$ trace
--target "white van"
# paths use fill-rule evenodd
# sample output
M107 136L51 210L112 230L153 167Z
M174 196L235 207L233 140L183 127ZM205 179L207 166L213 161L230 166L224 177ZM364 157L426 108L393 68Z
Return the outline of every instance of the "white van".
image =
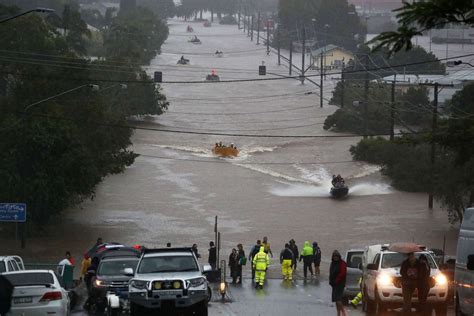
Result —
M474 208L470 208L465 211L464 217L459 234L455 272L456 294L456 315L460 316L469 315L474 315Z

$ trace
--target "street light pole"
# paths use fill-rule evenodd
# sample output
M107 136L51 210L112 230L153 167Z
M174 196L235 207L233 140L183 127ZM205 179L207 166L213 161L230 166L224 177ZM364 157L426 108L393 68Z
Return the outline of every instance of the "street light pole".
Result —
M33 12L44 13L51 13L56 11L54 9L46 8L35 8L15 15L4 19L2 20L0 20L0 24L3 23L7 22L14 19L22 16Z

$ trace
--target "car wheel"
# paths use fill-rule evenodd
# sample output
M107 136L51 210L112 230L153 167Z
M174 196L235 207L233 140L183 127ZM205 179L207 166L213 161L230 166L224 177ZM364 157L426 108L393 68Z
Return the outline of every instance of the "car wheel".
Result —
M139 316L144 314L144 309L139 305L135 303L131 302L130 303L130 316Z
M378 290L376 289L375 288L376 296L376 306L377 314L379 314L383 313L387 311L387 307L381 300L378 294Z
M109 304L107 307L107 316L117 316L121 314L121 308L111 308L111 307Z
M368 290L364 289L363 296L363 311L367 313L374 313L375 311L375 302L371 300L370 299L367 293L367 291Z
M192 314L196 316L208 316L208 305L207 301L203 301L197 304L196 304Z
M439 306L435 307L436 316L446 316L447 314L447 305L441 305L443 306Z
M210 302L212 298L212 290L210 286L208 286L208 294L207 301Z
M458 316L468 316L462 312L460 308L459 300L457 295L456 293L455 308L455 315Z

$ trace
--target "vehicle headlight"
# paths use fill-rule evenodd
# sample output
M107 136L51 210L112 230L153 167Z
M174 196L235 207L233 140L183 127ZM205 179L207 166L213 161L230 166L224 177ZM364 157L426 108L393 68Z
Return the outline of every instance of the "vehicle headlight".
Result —
M149 288L148 287L149 283L148 281L136 280L132 280L130 283L131 286L137 289L141 289L141 290Z
M108 283L107 282L102 280L96 279L95 282L95 286L99 287L103 287L108 285Z
M441 273L440 272L437 276L436 274L435 280L437 285L445 285L449 282L448 281L445 275Z
M188 284L192 287L198 287L204 284L205 284L206 280L205 278L199 277L201 278L197 278L188 280Z
M173 288L176 289L180 289L181 287L181 282L179 281L174 281L172 284Z
M156 290L158 290L162 289L163 284L161 283L163 282L154 282L153 288Z
M380 286L387 286L393 283L393 277L387 274L381 274L377 277L377 281Z

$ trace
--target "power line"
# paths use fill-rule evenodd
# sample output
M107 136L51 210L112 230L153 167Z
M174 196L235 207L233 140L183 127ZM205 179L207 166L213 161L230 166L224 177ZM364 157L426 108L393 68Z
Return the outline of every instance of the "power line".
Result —
M236 83L253 82L268 81L272 81L292 79L300 80L303 78L309 78L321 76L318 74L313 75L295 76L281 76L269 78L255 78L237 79L214 81L205 81L201 80L197 81L166 81L160 82L163 84L215 84ZM474 56L474 53L469 54L445 58L436 60L422 61L397 65L393 65L389 67L385 67L367 68L363 70L348 70L344 71L344 74L357 73L368 71L373 71L418 65L425 64L435 63L436 62ZM122 81L116 80L96 79L91 78L83 80L95 81L110 82L135 83L150 83L137 80L130 80ZM83 69L84 68L68 66L63 68ZM342 72L336 72L331 74L333 75L342 74ZM49 66L62 67L57 65L42 65L45 66ZM14 74L16 73L10 72L1 72L4 73ZM28 63L32 62L25 62Z
M68 121L77 123L88 124L90 125L114 128L123 128L128 129L149 131L169 133L179 134L200 135L232 137L266 138L299 138L303 139L316 138L361 138L362 136L353 134L319 135L273 135L251 134L225 133L201 132L177 130L171 130L156 128L144 127L99 122L95 121L88 121L65 117L60 117L42 114L36 114L28 113L29 116L47 119ZM389 134L371 134L370 137L383 136L389 136ZM401 135L416 134L419 133L398 133L397 136ZM19 114L23 114L23 112L14 112Z
M325 124L322 122L317 122L319 123L314 123L303 125L296 126L280 127L274 128L252 129L243 129L245 130L239 129L214 129L189 127L175 126L168 126L166 127L192 130L196 130L198 131L203 130L211 132L217 132L221 131L230 132L249 132L264 131L281 130L292 129L308 127L313 126Z
M313 165L332 164L353 163L357 163L357 161L350 160L342 161L332 161L310 162L247 162L232 161L229 158L229 161L219 160L210 160L196 159L180 158L176 158L144 154L138 152L134 152L142 157L155 159L166 160L179 161L190 162L209 163L224 164L228 164L232 162L236 162L235 165L295 165Z
M165 112L168 114L179 114L196 115L200 115L221 116L242 115L248 115L263 114L272 113L285 112L297 110L304 109L314 108L314 104L310 106L305 106L287 109L277 110L264 111L256 112L238 112L224 113L204 112L198 113L200 112Z

